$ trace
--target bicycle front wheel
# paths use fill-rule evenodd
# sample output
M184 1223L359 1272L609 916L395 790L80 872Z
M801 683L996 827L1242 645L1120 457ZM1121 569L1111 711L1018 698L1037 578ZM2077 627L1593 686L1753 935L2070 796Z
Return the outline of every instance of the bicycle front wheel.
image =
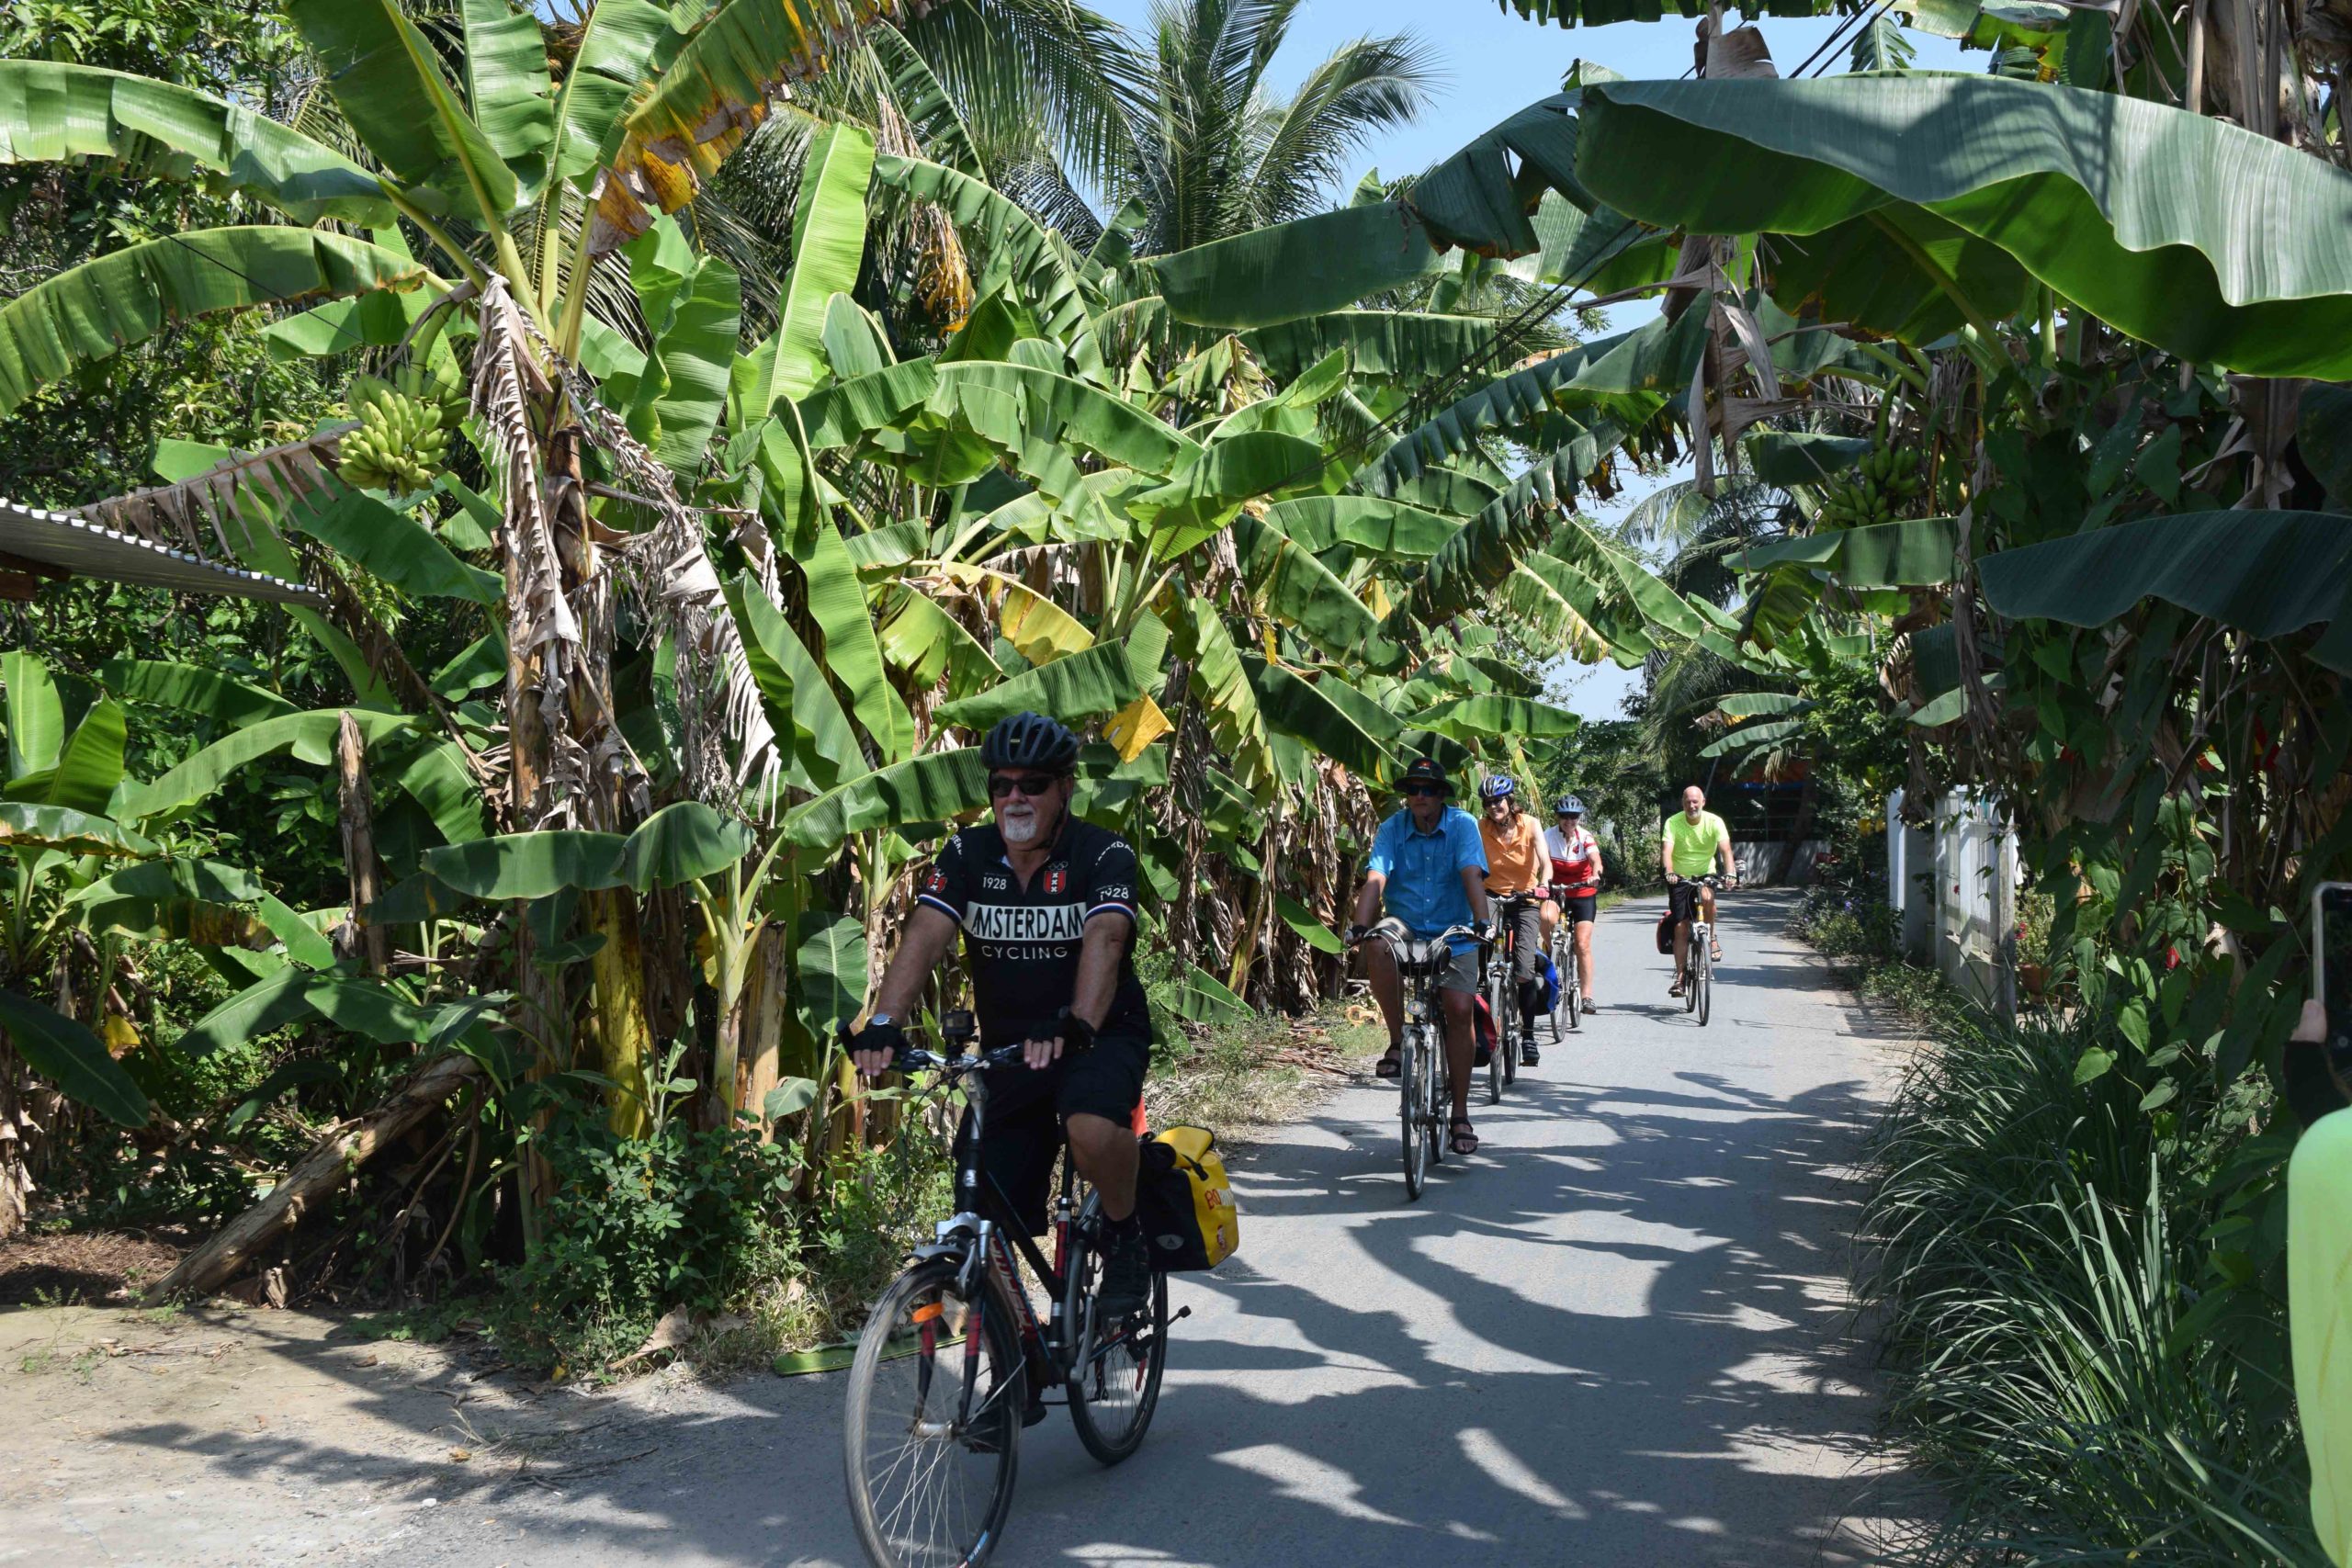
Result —
M1100 1320L1096 1299L1104 1260L1094 1222L1100 1218L1099 1197L1090 1194L1076 1228L1065 1283L1063 1323L1078 1339L1078 1348L1067 1387L1073 1423L1086 1451L1104 1465L1117 1464L1138 1450L1156 1409L1168 1348L1166 1276L1154 1271L1146 1309L1110 1323Z
M910 1268L883 1293L862 1332L850 1374L844 1434L848 1501L860 1540L876 1568L950 1568L984 1563L1001 1536L1014 1489L1019 1436L1027 1402L1025 1371L1016 1337L995 1302L967 1300L957 1285L958 1263L942 1258Z
M1501 1098L1505 1073L1505 1059L1509 1053L1511 1035L1510 993L1513 987L1510 967L1507 962L1500 965L1489 987L1488 1006L1496 1034L1487 1068L1489 1104L1498 1103Z
M1695 977L1691 998L1698 1023L1702 1027L1706 1025L1710 1017L1712 985L1712 959L1703 952L1693 956Z
M1408 1025L1401 1033L1400 1047L1399 1095L1403 1170L1408 1201L1419 1199L1424 1185L1428 1148L1426 1132L1428 1043L1419 1025Z

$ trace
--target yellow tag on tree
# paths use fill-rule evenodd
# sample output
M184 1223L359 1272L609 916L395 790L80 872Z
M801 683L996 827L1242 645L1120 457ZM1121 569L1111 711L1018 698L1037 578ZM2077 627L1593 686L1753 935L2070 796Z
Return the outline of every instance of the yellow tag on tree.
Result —
M1105 725L1104 736L1117 750L1122 761L1132 761L1157 739L1172 728L1171 722L1149 695L1141 696L1114 716Z

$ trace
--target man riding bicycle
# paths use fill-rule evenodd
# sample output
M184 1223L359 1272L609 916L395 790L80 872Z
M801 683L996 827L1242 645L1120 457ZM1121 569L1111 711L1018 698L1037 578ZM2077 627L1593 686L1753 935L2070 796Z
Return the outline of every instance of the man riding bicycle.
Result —
M1524 894L1543 901L1521 905L1511 911L1513 971L1517 981L1517 1011L1523 1027L1521 1065L1532 1066L1540 1063L1533 1020L1544 1012L1541 976L1549 896L1548 862L1543 832L1533 817L1519 808L1514 778L1498 773L1487 779L1480 791L1485 808L1478 826L1487 865L1487 892L1500 898ZM1502 1040L1499 1048L1510 1050L1512 1042Z
M1024 1042L1023 1061L992 1080L982 1165L1034 1235L1045 1231L1048 1186L1064 1133L1078 1172L1096 1190L1108 1224L1105 1273L1097 1297L1105 1314L1141 1311L1150 1294L1148 1252L1135 1212L1138 1146L1131 1123L1148 1063L1151 1032L1146 998L1132 964L1139 864L1125 840L1069 813L1079 737L1052 718L1025 711L1000 721L982 741L992 820L955 833L925 875L866 1024L851 1040L857 1069L869 1077L884 1071L903 1044L903 1022L960 927L984 1051Z
M1449 804L1452 784L1436 762L1424 757L1410 764L1401 784L1406 805L1384 821L1376 833L1349 937L1351 946L1376 935L1391 939L1368 942L1365 971L1388 1031L1389 1047L1375 1067L1376 1077L1394 1079L1400 1075L1405 996L1392 941L1430 942L1456 925L1490 931L1492 918L1485 884L1487 866L1476 818ZM1451 1087L1450 1144L1454 1152L1467 1156L1479 1145L1466 1108L1474 1055L1474 1011L1480 974L1476 942L1456 938L1437 983L1443 1010Z
M1720 864L1722 880L1727 886L1736 886L1736 868L1727 826L1720 817L1705 810L1705 792L1696 784L1685 787L1682 812L1668 817L1661 832L1661 864L1666 875L1674 926L1675 974L1668 996L1682 997L1689 965L1689 943L1694 909L1702 912L1710 928L1710 958L1722 962L1720 942L1714 938L1715 903L1713 888L1695 879L1706 876Z
M1571 921L1577 976L1583 1009L1588 1012L1597 1006L1593 993L1593 926L1597 914L1597 898L1602 875L1602 859L1597 838L1580 824L1585 807L1577 796L1567 794L1555 802L1555 826L1545 832L1544 841L1556 903L1545 905L1545 942L1562 918Z

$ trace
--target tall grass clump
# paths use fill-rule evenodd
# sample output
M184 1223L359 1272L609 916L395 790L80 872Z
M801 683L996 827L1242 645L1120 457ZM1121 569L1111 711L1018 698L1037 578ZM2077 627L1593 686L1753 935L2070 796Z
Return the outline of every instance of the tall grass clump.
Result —
M2210 1106L2159 1117L2143 1109L2143 1089L2119 1073L2076 1083L2086 1049L2113 1045L2094 1024L2039 1018L2007 1027L1947 1020L1903 1087L1880 1145L1864 1227L1876 1251L1862 1293L1881 1313L1896 1375L1889 1416L1951 1500L1951 1512L1891 1559L1905 1565L2158 1562L2176 1568L2250 1562L2325 1568L2304 1514L2305 1465L2281 1371L2216 1325L2232 1314L2279 1313L2279 1304L2249 1289L2208 1301L2211 1179L2230 1155Z

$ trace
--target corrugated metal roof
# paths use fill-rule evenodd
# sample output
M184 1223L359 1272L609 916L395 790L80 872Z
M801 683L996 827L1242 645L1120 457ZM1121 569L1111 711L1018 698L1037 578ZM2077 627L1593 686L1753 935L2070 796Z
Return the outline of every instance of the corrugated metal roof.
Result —
M64 514L0 500L0 554L53 568L74 576L183 592L268 600L323 610L327 601L310 587L206 559Z

